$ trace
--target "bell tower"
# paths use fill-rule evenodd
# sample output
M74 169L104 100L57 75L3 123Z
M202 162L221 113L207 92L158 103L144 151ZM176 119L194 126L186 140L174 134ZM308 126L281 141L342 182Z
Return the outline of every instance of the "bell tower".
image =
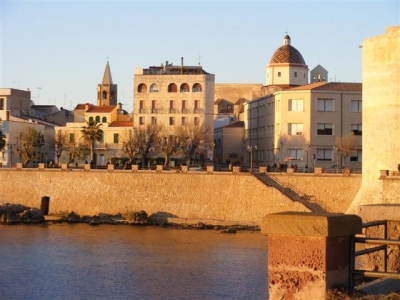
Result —
M102 83L98 84L97 91L97 105L100 106L112 106L117 105L117 84L113 84L110 68L108 60L107 62Z

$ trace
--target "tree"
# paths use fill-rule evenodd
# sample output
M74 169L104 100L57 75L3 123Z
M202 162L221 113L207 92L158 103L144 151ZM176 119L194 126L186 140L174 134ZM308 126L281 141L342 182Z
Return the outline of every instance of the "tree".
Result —
M4 148L5 150L6 142L6 137L2 131L0 129L0 150L1 152Z
M81 131L83 140L90 148L90 160L93 161L94 148L94 144L96 141L99 142L102 140L103 136L103 131L100 127L103 125L100 123L94 122L90 122L86 121L86 126L83 126Z
M142 144L141 137L144 135L137 134L135 131L131 130L130 131L124 132L121 137L121 139L123 150L127 155L129 160L128 160L127 164L131 164L135 156L140 153L140 148Z
M26 166L30 161L38 158L39 156L36 150L40 148L44 144L44 140L43 136L40 132L33 128L29 127L19 132L17 138L17 146L16 150L23 159L23 166Z
M337 150L341 155L344 159L344 162L343 167L347 166L346 165L346 158L352 153L356 150L356 139L354 135L350 134L351 135L337 137L336 140L335 146Z
M143 161L143 165L147 165L147 156L151 149L155 148L156 144L157 144L160 133L163 129L163 125L153 124L148 124L143 128L139 128L138 132L137 133L137 138L140 146L139 147L139 152L142 156Z
M175 133L178 139L180 151L184 154L187 161L190 165L190 161L195 155L205 144L209 143L208 136L209 128L203 124L196 125L194 124L190 124L187 126L179 126L175 128Z
M84 159L89 153L90 155L90 149L88 146L88 145L80 143L70 143L69 145L70 151L69 156L69 160L67 164L67 168L69 168L69 165L75 161L75 158Z
M172 155L178 152L180 148L179 139L175 134L175 132L170 130L164 130L159 134L158 139L158 147L159 147L161 151L165 153L166 157L164 164L164 167L169 167L170 163L170 159Z
M54 147L56 159L56 165L60 164L59 163L60 158L63 152L68 145L69 132L68 131L64 131L58 130L60 131L56 131L55 136L47 137L47 139L52 146L53 147Z

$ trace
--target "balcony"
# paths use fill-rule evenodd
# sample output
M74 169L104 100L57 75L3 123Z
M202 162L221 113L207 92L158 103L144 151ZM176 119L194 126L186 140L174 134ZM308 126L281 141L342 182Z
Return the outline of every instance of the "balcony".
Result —
M169 113L180 113L180 110L179 109L171 108L169 109Z
M106 144L104 143L95 142L94 145L94 149L106 149Z
M182 108L182 113L191 113L191 110L186 108Z
M195 108L194 111L194 113L203 113L206 111L203 109L199 108Z
M151 111L148 109L140 108L139 111L139 113L148 113Z
M107 149L118 149L120 148L120 144L118 143L106 143L105 146Z

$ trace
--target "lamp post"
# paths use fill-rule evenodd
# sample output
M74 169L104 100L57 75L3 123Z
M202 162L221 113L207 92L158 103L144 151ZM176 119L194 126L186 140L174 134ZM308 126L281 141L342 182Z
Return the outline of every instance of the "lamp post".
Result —
M336 161L335 165L336 169L336 173L338 173L338 166L339 168L338 163L338 152L339 154L338 148L337 146L333 146L333 150L335 154L336 151Z
M15 144L8 143L7 145L8 151L9 149L10 164L10 168L12 167L13 161L13 154L15 146ZM7 159L8 161L8 158Z
M253 172L253 151L256 150L257 150L257 146L254 146L250 145L248 146L247 147L248 152L249 150L250 156L250 168L252 174Z
M307 157L306 159L307 173L308 171L309 158L309 154L310 144L306 144L306 153Z

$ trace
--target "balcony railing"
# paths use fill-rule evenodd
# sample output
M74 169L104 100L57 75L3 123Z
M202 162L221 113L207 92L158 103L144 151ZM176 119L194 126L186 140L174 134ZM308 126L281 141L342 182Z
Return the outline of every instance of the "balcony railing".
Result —
M182 113L191 113L191 110L186 108L183 108L182 111Z
M94 149L106 149L106 144L104 143L95 142L94 145Z

